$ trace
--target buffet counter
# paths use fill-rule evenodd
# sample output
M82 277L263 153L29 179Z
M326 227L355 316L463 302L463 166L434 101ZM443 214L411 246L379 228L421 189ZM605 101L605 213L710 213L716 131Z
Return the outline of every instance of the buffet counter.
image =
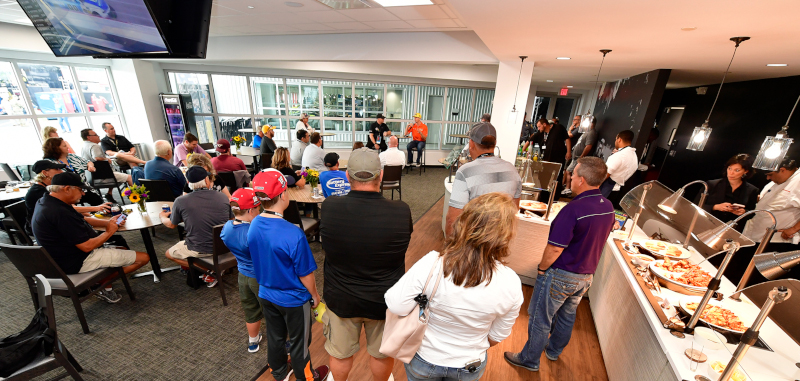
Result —
M607 242L588 294L591 309L609 380L695 380L697 375L709 377L709 364L716 360L727 364L736 346L731 344L725 344L724 348L716 350L703 349L709 360L699 364L696 371L690 371L690 360L683 352L693 345L693 336L688 334L683 338L674 337L663 324L627 263L631 258L618 248L613 239L624 239L623 232L612 232ZM769 318L761 328L760 336L774 352L754 347L748 351L741 364L747 379L752 381L791 380L800 380L800 368L795 365L800 359L800 347L780 328ZM685 296L662 287L660 296L675 305ZM700 264L703 269L713 274L717 270L696 252L692 252L691 262ZM727 297L735 291L735 286L724 277L719 291ZM648 239L638 226L633 237L634 241ZM723 303L748 303L755 311L759 310L742 294L742 302L735 302L728 299ZM627 228L632 226L629 220Z

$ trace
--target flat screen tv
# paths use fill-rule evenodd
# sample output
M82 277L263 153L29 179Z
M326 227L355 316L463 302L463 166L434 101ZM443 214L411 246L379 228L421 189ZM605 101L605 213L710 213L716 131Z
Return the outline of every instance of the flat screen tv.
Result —
M170 51L151 13L145 0L17 0L20 5L56 56L103 56L117 54L143 53L152 54L157 53L164 54Z

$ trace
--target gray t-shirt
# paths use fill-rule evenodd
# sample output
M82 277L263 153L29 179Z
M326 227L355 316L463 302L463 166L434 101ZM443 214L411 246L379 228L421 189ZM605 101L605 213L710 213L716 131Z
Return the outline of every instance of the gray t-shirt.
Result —
M309 144L304 151L302 157L301 164L303 168L309 167L307 168L315 169L321 172L328 170L324 163L324 158L326 154L323 149L313 144Z
M206 189L201 189L179 197L174 202L170 219L171 223L176 225L184 221L186 234L185 243L189 249L200 253L209 254L213 253L213 226L225 223L234 217L227 197L220 192Z
M458 169L453 183L449 206L462 210L469 201L484 194L495 192L502 192L510 195L515 199L521 197L521 179L514 165L495 156L490 156L477 159L462 166Z
M99 144L88 141L84 141L81 152L81 157L89 161L94 162L98 157L105 158L105 154Z
M577 160L583 152L586 147L590 145L596 148L597 137L597 133L595 129L590 129L590 130L582 134L577 141L573 148L572 155L572 160ZM593 152L589 152L588 156L593 156Z
M301 166L302 164L303 154L305 150L309 145L309 143L303 142L299 140L295 140L292 145L290 153L291 163L294 166Z

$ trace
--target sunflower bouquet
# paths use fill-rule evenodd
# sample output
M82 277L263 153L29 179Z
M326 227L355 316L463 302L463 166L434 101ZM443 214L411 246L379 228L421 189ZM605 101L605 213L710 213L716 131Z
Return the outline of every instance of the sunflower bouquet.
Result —
M312 195L319 182L319 171L314 169L306 168L301 171L301 176L305 179L306 183L310 184Z
M234 135L231 139L231 142L236 145L237 150L241 148L239 147L246 142L246 139L243 137L239 135L235 136Z
M122 194L129 199L131 203L137 204L138 208L140 212L145 213L146 211L146 201L149 197L148 191L144 185L133 185L124 189Z

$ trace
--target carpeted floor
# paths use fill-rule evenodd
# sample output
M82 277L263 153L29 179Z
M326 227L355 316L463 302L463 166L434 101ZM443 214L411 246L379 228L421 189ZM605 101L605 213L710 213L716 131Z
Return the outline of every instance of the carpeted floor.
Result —
M54 298L59 337L85 369L83 376L87 380L249 380L266 364L266 350L251 354L246 351L247 334L243 322L243 312L239 304L236 275L223 277L224 285L229 305L223 308L218 288L202 288L194 290L185 285L185 277L176 272L169 272L156 285L149 276L130 280L137 299L131 302L119 281L114 288L123 294L123 299L113 306L96 299L87 300L83 305L91 333L84 336L70 299L58 297ZM0 255L0 338L21 331L33 316L32 302L24 279L4 255ZM442 181L449 172L441 167L429 168L420 177L416 171L402 177L403 201L409 204L415 222L444 194ZM153 240L162 267L173 266L164 256L164 252L178 240L177 232L159 225ZM318 286L324 298L322 287L324 253L320 243L311 243L319 268L316 273ZM145 251L139 232L122 233L133 250ZM0 232L0 242L9 243L7 236ZM52 372L41 379L51 377L59 372ZM151 270L149 264L139 271Z

